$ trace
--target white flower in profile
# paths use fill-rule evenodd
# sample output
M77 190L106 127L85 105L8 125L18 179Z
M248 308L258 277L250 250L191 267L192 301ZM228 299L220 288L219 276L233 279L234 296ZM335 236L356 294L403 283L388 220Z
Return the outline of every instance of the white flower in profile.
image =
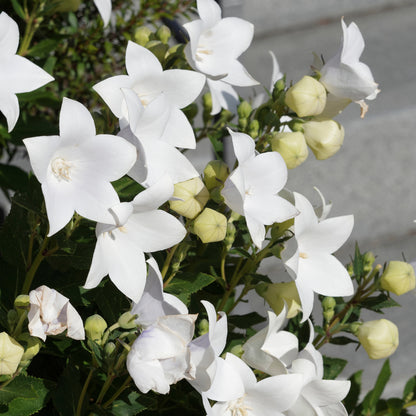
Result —
M168 118L163 135L164 139L174 146L184 148L195 148L196 144L193 129L185 115L180 109L192 103L199 95L205 83L205 76L194 71L177 69L163 70L162 66L154 54L147 49L129 40L126 51L126 63L127 75L120 75L109 78L96 84L93 88L101 97L109 107L116 117L129 121L129 115L122 89L132 89L136 94L144 107L148 106L151 102L162 95L168 104L167 111Z
M43 285L29 293L30 303L30 309L28 313L28 326L30 334L40 338L45 341L47 335L57 335L67 330L67 336L74 339L79 340L85 339L84 325L82 319L74 307L70 304L69 299L55 290Z
M104 23L104 27L108 25L111 16L112 6L111 0L94 0L94 2L102 18Z
M42 185L49 222L49 235L53 235L64 227L68 223L75 211L82 216L91 220L114 224L114 220L108 209L119 203L119 198L111 183L126 174L133 165L136 159L136 148L122 138L110 135L97 135L93 119L89 112L83 105L76 101L64 98L62 105L59 124L60 136L45 136L28 138L23 140L28 152L32 168L37 178Z
M48 73L27 59L16 54L19 42L19 31L17 23L4 12L0 13L0 111L6 118L8 126L8 132L12 131L18 119L20 111L18 101L16 94L33 91L54 80Z
M300 213L294 220L294 238L297 244L296 252L289 258L286 250L283 251L282 256L288 271L295 280L302 306L303 314L302 323L311 315L314 299L314 292L326 296L347 296L352 295L354 291L351 279L346 269L332 254L342 246L351 234L354 222L353 215L340 216L319 221L311 204L303 195L294 192L295 204Z
M190 37L190 41L185 50L188 61L192 67L206 75L208 83L212 96L213 106L211 114L216 114L221 111L221 107L231 110L238 102L238 96L232 86L239 86L243 87L257 85L257 81L252 78L245 68L238 60L239 56L250 46L254 33L254 26L248 21L234 17L221 18L221 8L214 0L197 0L197 8L200 19L187 23L183 25Z
M250 235L255 245L260 249L265 237L265 225L270 225L276 222L283 222L295 216L298 212L294 206L277 194L285 186L287 179L287 167L281 155L276 152L269 152L257 155L255 151L255 141L245 133L237 133L229 130L232 140L235 154L239 164L227 179L221 193L226 203L232 210L245 217Z
M357 102L364 108L366 106L363 99L373 100L379 92L378 85L374 80L370 68L359 60L365 45L362 35L357 25L353 22L347 27L343 19L341 21L343 32L343 43L337 54L328 61L320 70L321 75L320 82L324 85L328 92L339 98L348 99L352 101Z
M194 332L194 326L197 315L174 315L162 316L152 325L143 331L135 341L132 346L128 354L126 363L128 372L133 379L137 387L142 393L147 393L150 389L161 394L168 394L171 385L186 377L186 373L189 366L189 355L188 344L192 339Z
M157 208L168 200L173 194L173 184L168 177L163 177L158 183L140 193L129 203L120 203L110 209L114 217L113 221L116 225L101 223L97 224L96 231L97 241L93 256L92 263L84 287L88 289L96 287L107 274L118 289L136 303L140 300L146 283L146 265L144 253L152 252L166 249L180 242L186 236L186 231L183 225L173 216L164 211Z

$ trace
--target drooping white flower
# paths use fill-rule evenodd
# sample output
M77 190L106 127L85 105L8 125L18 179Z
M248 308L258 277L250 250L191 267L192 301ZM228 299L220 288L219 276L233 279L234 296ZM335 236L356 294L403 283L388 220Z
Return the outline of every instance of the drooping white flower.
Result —
M269 377L257 382L256 377L252 370L240 359L232 354L228 353L224 361L227 365L228 373L222 373L217 371L216 377L220 377L227 380L223 385L223 395L227 395L227 391L233 390L238 393L234 397L224 401L219 401L211 407L206 399L204 401L205 410L207 411L208 416L233 416L237 415L252 416L283 416L283 412L292 406L298 397L302 384L302 377L297 374L286 374ZM237 392L236 387L237 385L240 391Z
M111 183L126 174L133 165L136 159L136 148L122 138L110 135L97 135L92 117L87 109L83 105L76 101L64 98L62 105L59 124L60 136L45 136L28 138L23 140L29 154L31 165L36 176L42 186L49 223L49 235L53 235L64 227L68 223L75 211L82 216L92 220L110 224L114 224L114 220L108 209L119 203L119 198Z
M365 45L362 35L357 25L353 22L347 27L342 18L341 22L343 31L343 43L337 54L333 57L322 67L320 80L329 92L337 97L350 99L351 101L360 102L365 99L373 100L379 92L378 85L374 80L370 68L359 60Z
M197 8L200 19L184 24L191 40L185 50L188 61L192 67L206 75L212 96L213 105L211 114L217 114L223 107L230 110L238 104L238 95L231 86L252 86L258 84L238 60L239 56L250 46L254 33L254 26L249 22L236 17L221 18L221 8L214 0L197 0Z
M18 101L16 94L33 91L54 80L48 73L27 59L16 54L19 42L19 31L17 23L4 12L0 13L0 111L6 118L8 126L8 132L12 131L18 119L20 111Z
M129 40L126 51L126 63L127 75L120 75L109 78L96 84L93 88L102 98L118 118L129 120L129 116L122 89L131 89L136 93L144 107L148 106L151 102L162 95L168 104L167 109L168 120L163 135L164 140L177 147L186 148L195 148L196 144L193 130L184 113L180 110L193 102L199 95L205 83L205 76L193 71L177 69L163 70L162 66L154 54L147 49Z
M298 193L294 193L296 207L300 213L294 220L294 235L297 245L296 253L288 259L285 249L282 254L288 271L295 280L302 306L304 321L309 317L312 311L314 296L314 292L327 296L347 296L352 295L354 290L350 276L345 268L332 254L342 246L351 234L354 220L352 215L331 218L319 221L311 204L305 197Z
M150 389L161 394L167 394L170 389L170 385L177 382L185 377L189 364L189 351L187 347L193 336L194 332L194 325L197 315L170 315L161 317L151 326L142 332L139 337L135 340L127 357L127 368L137 387L143 393L147 393Z
M265 225L270 225L276 222L282 222L294 217L298 213L295 207L277 194L284 186L287 180L287 167L281 155L276 152L263 153L256 156L254 140L246 134L233 132L229 130L232 140L235 154L239 164L227 179L221 193L226 203L232 210L245 217L251 237L255 245L260 248L265 238Z
M119 290L136 303L140 300L145 286L146 278L146 264L144 254L169 248L178 243L184 238L186 231L182 224L172 215L157 208L169 199L173 193L173 183L165 176L156 184L137 195L132 202L119 204L111 208L113 215L113 225L102 223L97 224L96 232L97 240L89 273L84 287L88 289L96 287L107 274Z
M112 6L111 0L94 0L94 2L102 18L104 23L104 27L108 25L111 16Z
M40 338L45 341L47 335L57 335L67 330L67 336L74 339L79 340L85 339L85 333L82 319L74 307L70 304L69 299L55 290L43 285L29 293L30 303L30 309L28 313L28 326L30 334Z

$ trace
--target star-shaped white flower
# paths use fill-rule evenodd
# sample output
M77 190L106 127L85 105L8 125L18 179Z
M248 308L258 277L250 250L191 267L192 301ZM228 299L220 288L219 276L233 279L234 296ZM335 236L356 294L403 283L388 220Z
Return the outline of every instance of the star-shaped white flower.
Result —
M180 109L192 103L199 95L205 83L205 76L193 71L177 69L163 70L162 66L154 54L147 49L129 40L126 51L126 67L128 75L120 75L109 78L96 84L93 88L102 98L118 118L129 120L129 116L122 89L131 89L136 93L144 107L163 94L168 104L168 119L163 135L166 141L177 147L186 148L195 148L196 144L193 129L185 115Z
M4 12L0 13L0 110L6 118L9 132L13 130L18 119L20 111L18 101L16 94L33 91L55 79L45 71L25 58L16 54L19 42L19 31L17 23Z
M347 27L343 20L341 21L343 32L343 43L338 53L325 64L320 71L321 75L320 81L326 88L328 92L340 98L346 98L356 102L366 99L371 100L375 98L379 91L370 69L367 65L359 61L361 55L365 46L363 37L357 25L353 22Z
M281 155L276 152L267 152L256 156L254 140L246 134L229 131L232 139L234 149L239 165L228 177L221 193L226 203L232 210L245 217L251 237L255 245L260 249L265 237L265 225L270 225L276 222L283 222L294 217L297 213L296 208L286 200L276 194L283 188L287 180L287 167Z
M96 229L97 241L89 273L84 287L88 289L96 287L107 274L118 289L136 303L140 300L145 286L146 278L146 264L144 254L169 248L178 243L184 238L186 231L182 224L172 215L157 208L169 199L173 193L173 183L165 176L156 184L137 195L132 202L118 204L111 209L116 225L98 223Z
M249 22L236 17L221 18L221 8L214 0L197 0L197 8L200 19L184 24L191 40L185 50L187 58L191 66L208 77L208 85L211 91L213 103L212 114L217 114L223 108L230 109L238 103L238 95L231 86L249 86L258 85L257 81L252 78L245 68L238 60L239 56L250 46L254 33L254 26Z
M23 140L29 154L32 169L42 186L49 223L49 235L53 235L64 227L68 223L75 211L82 216L94 221L114 223L114 220L108 209L119 203L119 198L111 183L126 174L133 165L136 159L136 148L120 137L109 135L97 135L93 119L89 112L83 105L76 101L64 98L62 105L59 124L60 136L44 136L28 138Z
M286 250L282 253L287 269L295 280L302 306L304 321L309 317L312 311L314 296L314 292L327 296L347 296L352 295L354 291L351 279L346 269L332 254L342 246L351 234L354 220L352 215L331 218L319 221L311 204L305 197L294 192L295 204L300 213L294 220L294 235L297 245L297 249L293 257L287 258Z

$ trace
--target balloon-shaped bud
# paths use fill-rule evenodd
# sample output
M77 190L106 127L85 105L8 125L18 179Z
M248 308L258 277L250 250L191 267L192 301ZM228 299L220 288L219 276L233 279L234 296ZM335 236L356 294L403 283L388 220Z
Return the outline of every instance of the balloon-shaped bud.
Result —
M133 315L128 311L119 316L118 323L122 329L132 329L137 327L137 325L135 321L135 315Z
M9 336L6 332L0 332L0 375L11 375L15 373L19 365L24 352L24 348L13 338Z
M286 105L296 113L300 117L312 116L320 114L324 110L326 102L326 91L324 86L317 80L309 76L304 76L301 80L288 89L285 99Z
M410 291L415 288L415 272L413 267L411 264L401 261L390 261L384 272L381 277L380 282L381 288L385 290L389 291L397 295L401 295Z
M27 310L29 309L30 305L30 300L29 295L21 295L17 296L14 302L14 306L16 309Z
M144 46L150 41L150 37L152 33L152 32L149 28L145 26L140 26L142 27L137 28L134 33L134 41L139 44L139 45Z
M211 190L217 187L223 187L225 181L229 175L229 169L227 164L220 160L209 161L204 170L204 181L207 188Z
M19 341L24 341L26 345L24 350L23 357L22 355L20 366L27 366L31 361L39 352L42 345L42 341L37 337L31 337L28 333L24 333L19 336Z
M272 150L278 152L283 158L286 164L288 169L292 169L298 166L306 160L308 156L308 150L306 142L304 135L300 132L282 132L278 133L274 133L272 138L270 142L271 144Z
M164 25L163 25L159 27L156 32L156 36L162 43L167 44L171 36L171 31L168 26Z
M94 314L86 319L85 324L85 332L88 339L97 343L97 344L101 344L102 339L104 332L107 328L107 324L105 320L99 314Z
M307 143L318 160L324 160L334 155L340 148L344 139L344 128L337 122L333 120L323 120L321 121L309 121L303 124L304 135Z
M243 119L247 119L250 115L252 111L252 106L246 101L242 101L237 108L237 113L239 118Z
M193 227L195 233L201 240L204 243L216 242L224 240L226 235L227 227L227 218L222 214L210 208L205 208L201 214L195 219Z

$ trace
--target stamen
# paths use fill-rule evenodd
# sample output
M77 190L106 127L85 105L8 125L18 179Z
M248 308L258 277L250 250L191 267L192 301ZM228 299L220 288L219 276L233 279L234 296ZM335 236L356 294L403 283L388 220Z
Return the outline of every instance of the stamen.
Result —
M62 158L58 157L53 160L51 164L51 168L52 172L58 180L59 181L64 180L68 182L71 181L71 174L70 176L72 164L71 163Z

